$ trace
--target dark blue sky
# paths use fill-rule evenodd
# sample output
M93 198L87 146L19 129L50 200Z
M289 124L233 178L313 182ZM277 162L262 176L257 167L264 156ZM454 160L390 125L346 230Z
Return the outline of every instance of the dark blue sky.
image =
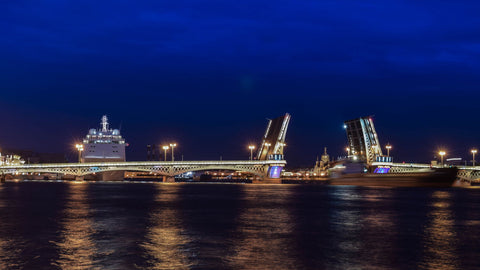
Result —
M175 140L179 145L177 155L184 154L186 159L248 158L248 142L259 142L266 125L266 120L288 112L293 115L287 138L287 160L294 165L310 165L326 145L335 156L341 154L346 142L342 121L365 115L374 115L381 143L391 142L396 159L429 161L440 147L446 147L449 156L466 156L471 147L479 146L478 102L480 97L480 1L359 1L347 0L325 1L249 1L58 1L15 1L0 1L0 111L1 117L0 148L31 149L46 152L71 152L74 141L84 136L89 128L97 127L102 114L108 114L114 127L122 124L122 133L130 144L127 160L145 159L145 144Z

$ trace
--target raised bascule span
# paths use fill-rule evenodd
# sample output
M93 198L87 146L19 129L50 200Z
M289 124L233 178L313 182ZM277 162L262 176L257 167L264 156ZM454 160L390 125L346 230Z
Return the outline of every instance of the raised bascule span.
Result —
M352 159L362 161L370 165L378 159L376 158L383 156L377 133L374 126L373 121L371 116L345 121L344 126L346 130L349 148L348 150L348 154Z
M120 171L136 171L151 172L156 174L165 176L167 181L173 181L174 176L188 172L208 170L228 170L246 172L254 175L261 179L260 181L279 182L282 169L286 164L283 154L283 148L285 145L285 138L290 118L289 113L283 116L269 121L266 134L265 133L260 151L258 160L206 161L140 161L126 162L121 160L125 156L109 161L102 156L102 162L99 162L89 156L95 155L95 149L100 146L112 148L111 152L115 154L118 148L114 148L119 144L112 143L112 138L118 140L123 147L124 141L117 130L109 130L106 115L102 119L102 130L91 130L85 139L91 149L82 156L82 160L88 162L80 163L66 163L15 165L16 166L0 166L0 176L4 179L6 174L16 175L27 173L54 173L68 175L73 175L80 179L87 175L101 173ZM270 139L274 147L267 146ZM101 139L103 144L93 141ZM108 138L108 144L104 141ZM101 138L97 136L104 136Z
M269 120L265 134L263 138L262 143L257 155L257 159L260 160L283 159L283 155L284 147L286 146L285 142L286 134L291 116L287 112L285 115Z

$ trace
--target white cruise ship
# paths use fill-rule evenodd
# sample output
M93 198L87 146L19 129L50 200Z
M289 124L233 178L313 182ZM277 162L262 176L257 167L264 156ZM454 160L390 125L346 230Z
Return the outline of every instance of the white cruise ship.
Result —
M90 129L88 135L83 139L84 150L82 153L82 162L120 162L125 161L125 141L122 137L118 129L110 129L107 116L105 114L101 120L101 129Z

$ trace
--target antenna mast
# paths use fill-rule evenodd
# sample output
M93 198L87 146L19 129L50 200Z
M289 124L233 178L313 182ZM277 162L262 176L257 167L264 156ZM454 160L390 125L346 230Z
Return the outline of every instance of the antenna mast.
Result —
M103 115L101 120L103 121L101 122L102 128L102 132L104 132L108 131L108 119L106 115Z

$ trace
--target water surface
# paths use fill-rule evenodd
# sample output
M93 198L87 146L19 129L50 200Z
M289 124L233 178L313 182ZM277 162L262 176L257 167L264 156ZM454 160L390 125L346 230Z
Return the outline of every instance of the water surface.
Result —
M344 186L223 184L101 183L63 183L10 182L0 184L0 265L6 269L474 269L478 267L478 255L480 251L480 189L434 188L375 188Z

